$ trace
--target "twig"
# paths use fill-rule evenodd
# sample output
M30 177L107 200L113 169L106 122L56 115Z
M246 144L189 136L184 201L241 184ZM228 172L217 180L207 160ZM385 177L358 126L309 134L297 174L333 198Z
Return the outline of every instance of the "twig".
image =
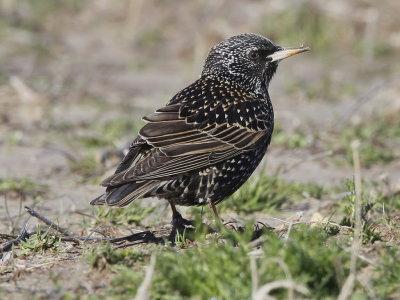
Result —
M120 237L113 238L103 237L92 237L91 235L87 236L76 236L72 235L65 229L59 226L38 212L31 208L25 205L25 208L29 214L37 218L42 221L50 227L56 230L63 235L53 235L64 241L107 241L112 243L116 243L124 241L135 241L135 242L143 240L143 241L148 240L156 240L155 233L162 231L145 231L141 232Z
M67 236L54 234L53 236L60 239L62 241L69 242L88 241L103 242L101 241L109 242L115 244L119 242L126 241L131 241L131 243L124 244L115 248L120 248L138 244L152 241L157 242L162 240L156 237L155 234L162 231L145 231L143 232L137 233L125 236L113 238L98 237L86 236L77 236L69 235ZM32 232L22 231L25 229L22 229L20 235L11 241L4 243L0 250L0 252L6 252L10 250L13 245L17 245L23 240L37 233L37 231ZM47 229L39 232L42 233L48 233Z
M70 235L66 236L58 235L53 235L58 238L59 238L63 241L72 241L70 242L77 241L104 241L116 244L117 243L124 241L134 241L135 243L139 243L149 241L155 241L159 239L154 235L157 233L162 232L162 230L159 231L145 231L141 232L120 237L111 238L105 237L95 237L88 235L90 236L78 236Z
M25 206L25 208L29 214L37 218L49 226L50 227L46 230L39 231L42 233L46 233L47 235L49 229L54 229L61 233L61 235L54 234L54 236L58 238L63 241L71 242L84 241L98 241L96 242L104 241L116 244L120 242L127 241L132 242L116 247L117 248L126 247L132 245L148 242L159 242L163 239L156 237L156 234L165 231L163 230L153 231L149 231L149 230L141 232L120 237L109 238L107 237L94 237L90 235L88 236L78 236L72 235L65 229L57 225L53 222L33 209L29 207ZM14 239L8 242L4 243L0 250L0 252L5 252L10 250L13 245L18 245L22 240L27 238L32 235L37 233L37 231L33 232L27 232L27 225L25 224L20 233L17 237L10 235L2 235L9 237L15 237Z
M7 239L12 238L16 238L17 236L18 235L10 234L0 233L0 238L5 238Z
M357 260L359 256L359 251L362 231L361 233L361 177L360 164L359 153L360 141L353 141L351 145L353 153L354 171L355 198L355 225L351 257L350 273L345 282L338 297L338 300L344 300L349 299L354 287L354 284L357 278Z
M149 241L157 241L161 240L154 235L159 231L145 231L141 232L120 237L113 238L103 237L81 236L76 236L72 235L65 229L56 224L52 221L35 210L27 206L25 206L26 211L31 215L37 218L43 222L51 228L61 233L61 235L53 235L63 241L75 242L80 241L106 241L112 243L118 243L124 241L128 241L132 242L131 245L137 244ZM11 241L6 243L2 247L2 252L8 251L11 249L12 245L16 245L20 243L20 241L36 233L36 232L27 233L26 224L18 237ZM48 233L48 230L40 232Z
M28 226L28 223L25 223L18 236L14 239L10 241L3 244L0 251L1 253L4 252L10 251L13 245L18 245L20 242L30 236L27 230Z
M61 233L67 236L70 236L70 233L65 229L56 224L38 212L31 208L27 206L25 206L26 211L31 215L37 218L52 228Z

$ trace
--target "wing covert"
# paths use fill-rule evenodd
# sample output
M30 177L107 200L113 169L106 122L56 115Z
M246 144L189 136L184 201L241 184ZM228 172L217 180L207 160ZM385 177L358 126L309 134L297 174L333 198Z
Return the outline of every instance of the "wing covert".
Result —
M269 143L272 132L273 110L261 96L240 91L234 86L221 83L213 77L205 79L200 79L176 95L166 106L143 118L148 123L140 130L139 135L151 148L140 158L124 171L114 175L106 180L107 185L115 185L131 181L164 178L203 168L235 156L243 152L252 150L261 143Z

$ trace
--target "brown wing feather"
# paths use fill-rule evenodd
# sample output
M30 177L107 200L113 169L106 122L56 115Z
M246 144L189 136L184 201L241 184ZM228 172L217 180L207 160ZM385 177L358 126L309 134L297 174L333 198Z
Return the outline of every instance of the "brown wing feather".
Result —
M227 91L218 93L211 89L214 94L210 95L205 92L209 89L210 82L202 82L203 86L190 86L175 96L168 105L145 117L144 120L148 122L140 131L139 135L151 148L123 171L108 178L102 183L106 186L116 186L130 181L162 179L205 167L233 157L245 151L251 150L261 142L268 142L272 132L271 119L262 120L258 116L264 116L263 111L269 109L263 107L262 99L254 99L254 95L237 92L233 87ZM241 113L244 117L239 116L241 109L246 111ZM217 99L223 95L224 99ZM249 107L249 102L253 102Z

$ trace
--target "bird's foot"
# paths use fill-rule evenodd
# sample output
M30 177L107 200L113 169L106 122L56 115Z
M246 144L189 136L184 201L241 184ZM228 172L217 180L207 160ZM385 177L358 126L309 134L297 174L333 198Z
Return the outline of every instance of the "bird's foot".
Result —
M188 220L183 218L180 213L176 212L173 215L172 221L171 222L172 226L172 230L170 234L169 239L174 246L177 241L177 237L183 238L184 236L184 240L193 240L193 233L195 232L194 221Z
M190 220L188 220L184 218L179 214L174 216L171 222L174 228L179 228L194 227L194 221Z
M171 223L175 227L186 227L191 226L189 227L194 227L194 221L185 219L183 218L174 218Z

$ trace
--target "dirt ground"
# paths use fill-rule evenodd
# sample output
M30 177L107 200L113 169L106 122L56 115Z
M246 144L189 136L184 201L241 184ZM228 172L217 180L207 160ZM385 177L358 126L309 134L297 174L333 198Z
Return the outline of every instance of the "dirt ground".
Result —
M338 187L347 179L353 179L353 165L345 159L345 149L350 142L341 138L349 127L363 126L383 115L383 120L398 117L400 110L400 24L396 15L400 8L398 1L382 1L378 4L370 1L335 1L330 4L323 1L223 1L164 2L160 1L70 1L53 4L48 0L36 5L28 1L2 1L0 7L0 176L0 230L2 242L7 242L27 223L30 231L35 231L39 220L26 213L24 206L31 207L76 235L88 235L92 230L101 231L109 236L119 236L147 229L169 228L170 212L165 203L154 200L140 204L145 207L150 203L156 208L147 221L151 226L95 227L98 211L88 203L103 191L98 182L114 169L118 159L112 156L103 165L99 158L107 151L118 148L134 138L141 125L140 118L165 103L178 91L197 78L209 47L227 37L244 32L256 32L270 37L278 43L293 46L303 43L311 47L312 51L281 63L270 88L278 130L260 170L289 182L314 183L329 189ZM59 298L60 283L66 289L82 289L93 296L106 285L111 275L93 272L82 257L84 246L65 242L59 252L34 253L28 256L2 253L0 267L0 299ZM396 192L400 191L400 137L392 136L382 147L392 155L390 159L373 158L367 166L361 158L363 180ZM343 188L325 195L323 199L309 199L301 220L308 221L312 215L338 200ZM258 214L257 218L273 227L279 225L267 214ZM355 136L363 144L375 143L375 136ZM293 209L278 214L283 219L295 215L299 210ZM291 145L295 134L300 134L299 144ZM236 217L235 213L227 212L222 218ZM6 187L14 181L18 187ZM18 186L25 179L29 184Z

